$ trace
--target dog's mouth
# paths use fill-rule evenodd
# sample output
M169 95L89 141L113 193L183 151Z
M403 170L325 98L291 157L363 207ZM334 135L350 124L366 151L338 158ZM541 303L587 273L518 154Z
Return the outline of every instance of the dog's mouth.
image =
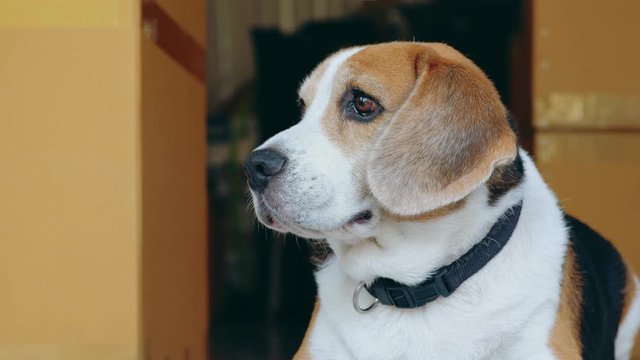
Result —
M280 216L277 210L271 207L267 201L262 196L258 196L258 205L257 212L259 220L268 227L276 231L284 233L290 232L307 237L316 237L320 236L320 231L304 227L285 217Z
M266 222L268 226L273 226L277 223L276 222L274 218L271 214L266 214L265 217Z
M283 225L281 221L277 220L273 210L268 205L264 199L260 196L258 199L258 207L256 210L259 219L267 226L275 230L284 231Z
M292 232L302 236L317 237L322 237L330 233L337 231L348 231L355 226L357 228L368 225L372 220L374 216L372 209L363 210L358 212L340 225L334 227L321 229L315 228L311 228L295 221L280 216L277 210L271 207L267 201L262 197L258 197L257 202L258 207L257 211L258 217L267 227L280 232Z

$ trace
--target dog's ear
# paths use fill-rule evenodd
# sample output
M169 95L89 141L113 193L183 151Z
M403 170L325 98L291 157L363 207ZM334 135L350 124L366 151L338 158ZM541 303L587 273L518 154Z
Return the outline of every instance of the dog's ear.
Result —
M424 213L462 199L490 177L495 167L512 161L517 153L516 136L508 124L507 113L492 83L477 66L449 47L439 45L444 52L425 46L424 50L414 54L416 79L413 89L377 139L367 165L367 179L372 193L387 210L400 215L414 215Z

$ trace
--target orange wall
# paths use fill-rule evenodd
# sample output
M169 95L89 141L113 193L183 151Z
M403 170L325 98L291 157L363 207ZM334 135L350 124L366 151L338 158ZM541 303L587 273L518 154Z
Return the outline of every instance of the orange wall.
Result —
M38 0L0 0L0 245L0 359L59 360L109 360L205 358L207 314L205 172L204 87L140 34L140 0L64 0L45 2Z
M0 42L2 49L0 66L0 252L0 359L136 359L138 352L139 308L138 280L140 233L140 143L137 102L138 48L137 6L133 0L98 1L82 9L82 13L55 14L57 10L64 12L77 5L78 1L47 6L39 2L38 15L31 17L24 15L35 9L33 2L3 2L0 8ZM97 16L103 10L110 19L85 20L82 15Z
M636 17L640 10L640 2L633 0L621 0L606 2L591 0L565 0L561 1L533 1L533 51L533 91L536 158L539 168L567 211L585 221L615 244L629 264L640 274L640 237L637 230L637 223L640 215L640 144L640 48L637 44L640 25ZM636 345L634 358L640 359L640 346Z
M635 15L640 13L640 2L633 0L619 0L604 7L600 1L567 0L563 1L534 1L534 48L533 71L537 160L547 179L557 192L566 209L580 216L595 226L619 246L630 263L640 272L640 245L635 223L640 217L640 191L638 187L640 176L640 81L640 67L640 47L636 46L640 25Z
M143 275L142 279L143 331L146 355L153 359L205 359L208 322L208 302L206 210L207 203L206 180L205 85L188 73L148 39L142 39L142 125L143 145Z

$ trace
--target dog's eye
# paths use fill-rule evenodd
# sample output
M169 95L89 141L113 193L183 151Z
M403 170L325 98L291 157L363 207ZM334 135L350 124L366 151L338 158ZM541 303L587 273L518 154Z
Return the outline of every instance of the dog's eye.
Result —
M357 95L354 100L354 106L356 110L359 114L364 115L368 115L374 113L377 109L378 105L375 101L368 97L364 95Z
M371 121L381 110L381 106L374 98L359 90L352 90L350 95L348 98L346 109L349 116L350 117L360 121Z

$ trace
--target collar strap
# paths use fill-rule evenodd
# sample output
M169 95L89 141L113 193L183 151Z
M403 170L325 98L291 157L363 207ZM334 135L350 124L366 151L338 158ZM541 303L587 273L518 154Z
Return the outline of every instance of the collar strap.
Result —
M466 280L475 274L500 252L515 230L522 209L522 200L519 203L507 210L493 226L485 237L457 260L450 264L436 270L433 276L421 283L413 286L401 284L387 278L377 278L371 285L366 286L366 290L381 303L385 305L392 305L399 308L414 308L422 306L436 299L440 296L447 297L452 293Z

